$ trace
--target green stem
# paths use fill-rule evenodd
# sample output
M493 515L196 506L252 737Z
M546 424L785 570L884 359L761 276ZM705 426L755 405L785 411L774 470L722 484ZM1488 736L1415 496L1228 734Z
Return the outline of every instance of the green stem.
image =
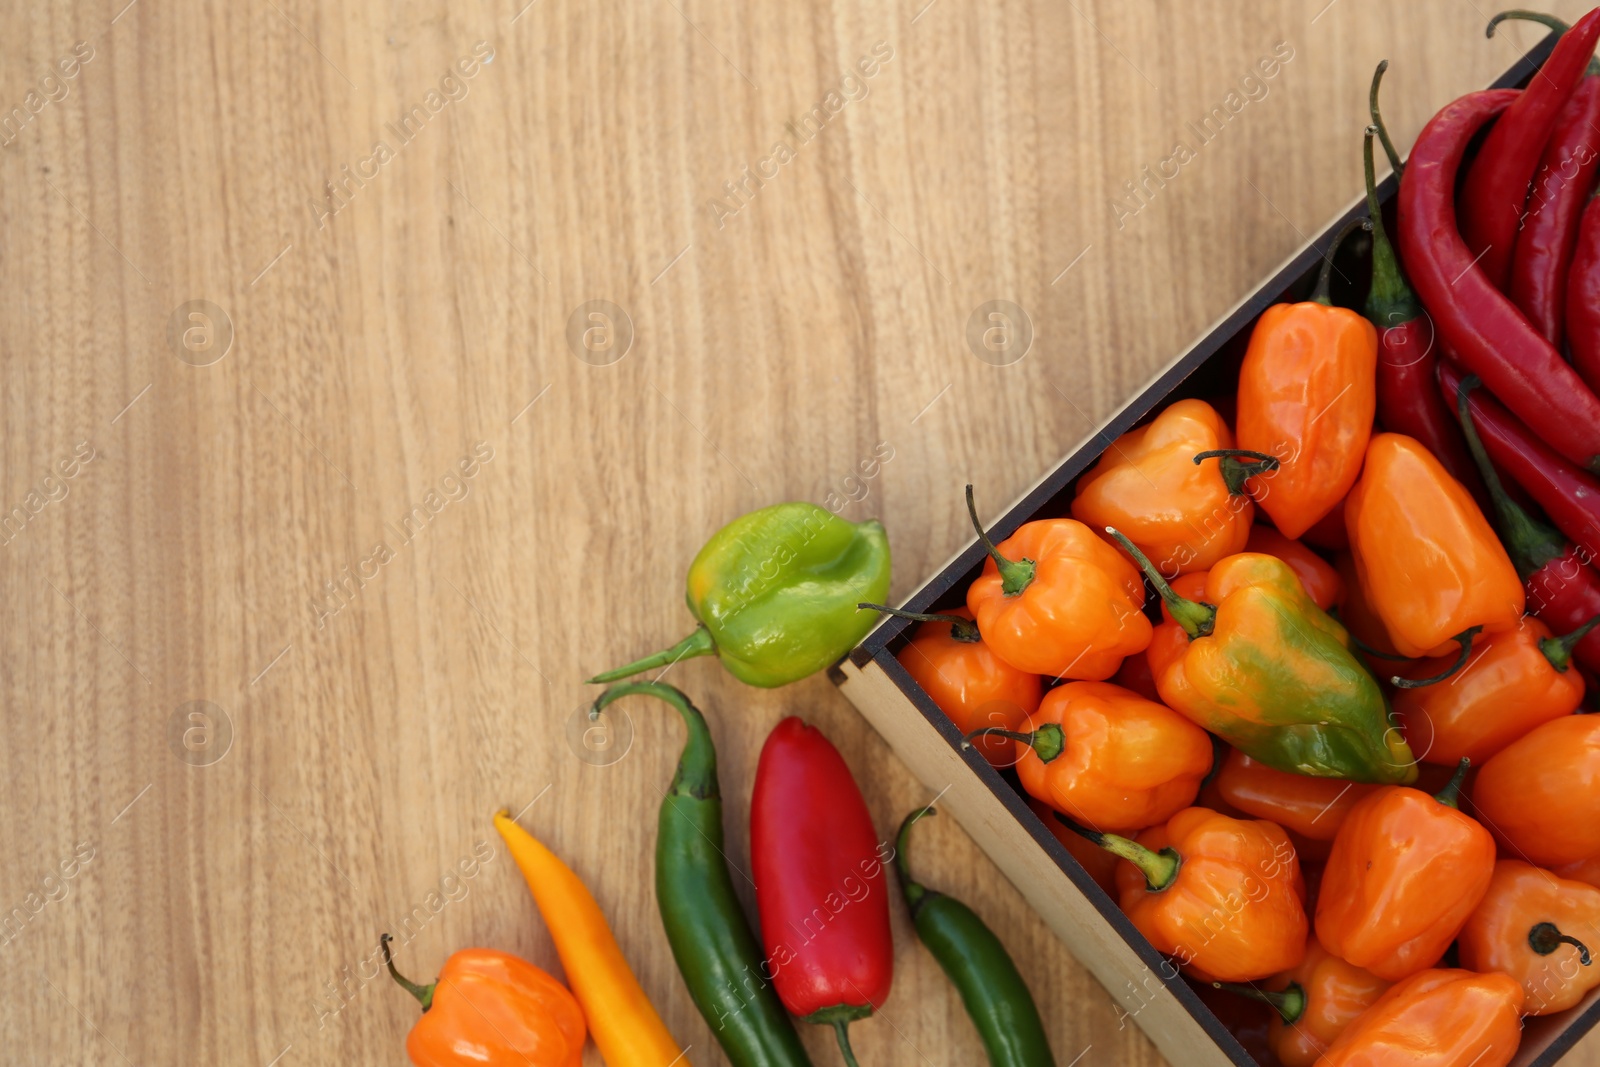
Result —
M1050 763L1061 755L1064 750L1064 730L1058 723L1047 723L1032 733L1020 732L998 727L986 727L975 731L965 737L962 742L963 749L970 748L974 739L989 736L1000 736L1029 745L1044 763Z
M1472 627L1455 636L1460 646L1460 651L1456 659L1449 668L1433 676L1416 680L1407 679L1397 675L1391 677L1391 682L1398 688L1415 689L1434 685L1447 680L1460 671L1466 664L1470 656L1473 640L1482 629L1482 625Z
M950 635L953 640L964 643L977 643L981 638L977 625L973 620L954 615L931 613L915 613L868 602L862 602L857 605L858 609L875 610L895 617L922 622L946 622L950 624Z
M1209 635L1215 628L1216 608L1212 605L1187 599L1176 594L1168 583L1156 570L1146 555L1123 534L1114 528L1107 526L1106 530L1133 558L1143 573L1151 582L1174 618L1192 640Z
M859 1067L848 1037L848 1021L843 1019L834 1019L832 1023L842 1057L848 1067Z
M1060 823L1113 855L1132 863L1144 874L1147 891L1156 892L1169 888L1176 879L1181 868L1181 857L1175 849L1168 847L1157 852L1127 838L1088 829L1055 810L1053 815Z
M1556 16L1550 14L1520 9L1516 9L1499 13L1490 20L1486 28L1486 36L1493 37L1498 23L1508 19L1531 21L1545 26L1559 34L1563 34L1571 28L1568 23ZM1600 75L1600 57L1591 57L1586 69L1586 74L1591 76Z
M1434 798L1440 803L1451 808L1459 808L1459 791L1471 764L1470 758L1464 757L1458 763L1456 770L1447 784Z
M614 701L630 695L649 695L666 702L677 710L685 725L687 738L669 789L669 795L701 799L717 799L720 794L715 748L702 713L682 691L671 685L659 682L633 682L614 686L604 691L593 703L590 710L590 720L597 719L602 711Z
M1371 221L1365 218L1357 218L1351 220L1341 228L1323 259L1316 286L1311 295L1311 300L1326 306L1332 306L1331 293L1331 274L1335 258L1343 242L1354 232L1359 229L1371 229Z
M1257 989L1251 986L1233 983L1213 982L1212 987L1267 1004L1275 1009L1285 1024L1294 1024L1303 1015L1307 1004L1307 997L1304 989L1298 982L1291 982L1283 991L1270 991Z
M1386 58L1378 64L1374 73L1369 92L1369 109L1370 117L1397 179L1402 176L1404 165L1383 121L1379 105L1379 88L1382 78L1388 67L1388 62Z
M1497 470L1489 459L1471 414L1470 393L1483 383L1473 374L1464 378L1459 386L1456 399L1457 415L1469 450L1489 492L1504 545L1521 577L1527 579L1552 560L1566 555L1567 545L1565 538L1551 526L1534 518L1506 492Z
M586 684L601 684L616 681L654 668L667 666L680 660L711 654L716 651L715 644L708 630L702 625L672 647L615 669L597 675L587 680Z
M1589 949L1584 943L1574 937L1562 933L1554 923L1546 921L1535 924L1529 931L1528 942L1533 951L1542 956L1551 954L1563 944L1570 945L1578 949L1580 962L1584 966L1590 966L1592 961Z
M1230 494L1234 496L1247 495L1245 485L1249 478L1266 472L1279 470L1280 462L1277 458L1261 452L1239 449L1221 449L1201 452L1192 457L1197 466L1207 459L1219 458L1219 470ZM1254 462L1240 462L1247 457Z
M1567 635L1542 639L1539 644L1541 650L1553 668L1564 674L1570 668L1573 649L1600 623L1600 615L1596 615L1581 626Z
M908 814L902 822L897 835L895 860L896 874L909 910L914 920L926 900L940 895L935 891L930 890L913 879L909 869L908 856L909 833L912 825L925 816L935 816L938 812L930 805Z
M972 524L980 541L989 555L994 560L1002 578L1002 592L1008 597L1020 594L1032 583L1035 572L1035 561L1025 558L1014 561L1008 559L1001 554L980 523L975 506L972 484L968 484L965 490L967 507Z
M413 982L399 974L394 964L389 944L392 939L391 934L385 933L379 938L384 961L392 978L418 1000L421 1005L422 1012L426 1013L431 1007L434 994L437 983L423 986Z
M1364 310L1367 318L1382 330L1416 319L1422 314L1421 305L1407 282L1386 232L1382 209L1377 198L1373 146L1373 136L1378 128L1369 125L1364 134L1363 159L1368 209L1373 235L1371 284Z

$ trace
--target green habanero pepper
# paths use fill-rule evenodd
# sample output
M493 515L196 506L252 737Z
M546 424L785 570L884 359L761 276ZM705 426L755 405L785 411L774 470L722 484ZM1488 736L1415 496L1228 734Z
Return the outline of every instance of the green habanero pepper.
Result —
M813 1067L772 982L762 948L750 927L734 888L723 850L723 816L715 750L704 717L683 692L660 682L623 683L606 690L595 701L590 715L595 715L616 699L635 694L654 696L673 706L684 721L687 736L674 777L659 809L655 880L657 903L672 953L694 1001L733 1067Z
M861 601L884 602L890 587L890 552L885 529L876 519L853 524L810 502L791 502L765 507L734 520L711 537L688 568L686 601L699 625L689 636L670 648L587 680L591 683L607 683L687 658L716 653L727 670L746 684L771 688L797 681L829 666L853 648L872 628L878 616L857 609Z
M966 904L913 881L906 856L910 829L922 816L937 814L931 806L909 814L902 823L896 840L896 872L919 939L925 944L956 987L980 1035L992 1067L1054 1067L1055 1062L1036 1005L1020 973L999 939Z

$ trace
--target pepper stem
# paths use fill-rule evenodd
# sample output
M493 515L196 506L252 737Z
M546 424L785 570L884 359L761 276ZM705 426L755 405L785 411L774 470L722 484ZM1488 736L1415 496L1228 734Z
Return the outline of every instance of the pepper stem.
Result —
M1352 233L1359 229L1367 230L1373 228L1369 219L1357 218L1349 221L1341 228L1323 259L1316 286L1311 295L1311 300L1326 306L1332 306L1331 293L1331 273L1333 269L1334 260L1341 245Z
M848 1037L848 1021L842 1018L831 1021L833 1026L842 1057L848 1067L859 1067Z
M1459 808L1459 791L1471 764L1470 758L1464 756L1458 763L1456 770L1447 784L1434 798L1440 803L1451 808Z
M1377 199L1373 145L1373 137L1379 127L1369 125L1364 133L1363 160L1368 212L1371 220L1373 237L1371 282L1364 310L1367 318L1381 330L1419 318L1422 308L1406 280L1384 226L1382 208ZM1377 79L1383 68L1381 64L1374 82L1374 101Z
M1106 530L1132 557L1163 600L1172 616L1184 630L1191 640L1209 635L1215 628L1216 608L1212 605L1187 599L1178 595L1154 567L1146 555L1123 534L1109 525Z
M1600 615L1596 615L1581 626L1567 635L1542 639L1539 644L1541 650L1553 668L1559 672L1564 673L1570 668L1573 649L1600 623Z
M1504 544L1521 577L1526 579L1552 560L1566 554L1566 541L1554 528L1535 519L1508 495L1496 469L1488 457L1470 411L1470 392L1483 384L1477 376L1471 375L1462 379L1457 391L1457 415L1469 450L1489 492Z
M592 703L590 710L590 720L597 719L602 711L614 701L629 695L648 695L664 701L678 711L686 730L686 740L669 788L669 795L703 800L721 798L715 748L703 715L686 694L672 685L659 682L645 681L620 684L607 689Z
M1219 982L1212 982L1213 987L1269 1005L1275 1009L1285 1024L1293 1024L1303 1015L1307 1004L1307 997L1304 989L1298 982L1292 982L1282 991L1260 990L1248 985Z
M1001 554L980 523L975 506L972 484L968 484L965 489L966 501L971 521L979 540L995 563L1002 578L1002 592L1008 597L1020 594L1032 583L1035 572L1035 561L1025 558L1014 561L1008 559Z
M399 974L394 964L389 944L392 939L391 934L385 933L379 938L384 961L391 976L398 984L418 1000L424 1013L430 1010L437 983L423 986L413 982Z
M1133 864L1144 874L1147 891L1159 892L1173 885L1181 867L1181 855L1169 846L1158 851L1152 850L1128 838L1088 829L1057 811L1052 811L1053 816L1063 825L1110 853Z
M1559 34L1565 33L1571 26L1559 17L1545 13L1519 9L1515 9L1499 13L1490 20L1486 28L1486 36L1493 37L1496 26L1503 20L1514 19L1530 21L1544 25ZM1600 74L1600 58L1591 58L1586 71L1590 75Z
M977 643L980 639L980 634L975 621L954 615L931 613L915 613L868 602L862 602L857 605L858 609L873 610L896 617L921 622L948 622L950 626L950 635L953 640L964 643Z
M914 880L911 874L907 857L910 829L920 818L937 815L937 810L930 805L909 813L902 822L897 835L895 862L896 874L910 913L914 919L927 898L938 896L937 892L928 889Z
M586 684L602 684L620 680L647 670L670 665L680 660L711 654L716 651L715 644L709 631L702 625L685 638L669 648L626 665L597 675L587 679Z
M1048 764L1060 756L1064 750L1064 731L1058 723L1047 723L1032 733L1020 732L998 727L987 727L974 731L962 740L962 749L971 748L974 739L990 736L1000 736L1029 745L1043 762Z
M1417 680L1407 679L1397 675L1391 677L1391 682L1398 688L1413 689L1426 687L1448 680L1462 669L1469 659L1473 640L1482 629L1482 625L1471 627L1455 637L1460 646L1460 651L1456 659L1449 668L1435 675Z
M1383 59L1376 67L1369 92L1369 114L1397 180L1402 175L1404 165L1383 121L1379 105L1379 88L1382 78L1388 67L1388 59Z
M1239 449L1221 449L1201 452L1192 457L1197 466L1206 459L1219 458L1219 470L1231 496L1246 495L1245 483L1249 478L1266 472L1279 470L1281 464L1277 458L1261 452ZM1246 457L1254 461L1249 463L1241 462Z
M1563 944L1570 945L1578 949L1580 962L1584 967L1592 964L1589 948L1577 938L1562 933L1554 923L1546 921L1535 924L1529 931L1528 942L1533 951L1542 956L1551 954Z

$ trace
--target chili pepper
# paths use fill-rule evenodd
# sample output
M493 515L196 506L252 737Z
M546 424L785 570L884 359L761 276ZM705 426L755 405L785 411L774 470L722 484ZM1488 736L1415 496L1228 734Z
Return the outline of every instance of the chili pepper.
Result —
M1365 219L1354 220L1341 231L1325 258L1310 301L1270 306L1256 322L1239 374L1237 438L1240 449L1279 456L1281 464L1268 485L1257 485L1259 504L1284 536L1296 539L1336 506L1357 480L1374 419L1377 334L1371 323L1352 310L1332 306L1330 292L1332 263L1340 243L1357 228L1369 225Z
M857 611L858 601L884 601L890 583L890 551L884 527L876 519L853 524L812 503L792 502L766 507L737 518L711 536L687 569L686 600L698 624L690 635L669 649L587 679L589 683L608 683L683 659L715 653L729 672L751 686L776 687L804 678L834 663L858 643L874 626L874 617Z
M1565 324L1568 344L1574 366L1581 378L1592 388L1600 389L1600 306L1600 227L1600 208L1595 207L1599 198L1591 196L1583 206L1566 282Z
M857 606L923 622L911 639L897 654L896 659L964 736L985 725L1017 730L1038 707L1041 697L1041 678L1015 668L1000 658L983 641L970 611L963 607L941 614L915 614L864 602ZM1002 737L984 737L977 746L988 761L998 767L1010 767L1017 762L1016 744Z
M1184 599L1141 560L1174 620L1159 626L1147 654L1165 704L1264 764L1295 773L1370 782L1407 782L1415 780L1414 759L1398 732L1390 727L1380 686L1351 651L1346 630L1312 602L1286 563L1269 556L1245 553L1227 558L1207 573L1204 601Z
M1217 781L1219 793L1233 807L1253 817L1268 820L1312 840L1331 841L1351 808L1378 786L1285 772L1257 761L1240 751L1232 750L1223 763Z
M494 816L494 824L523 875L552 938L571 990L581 1008L596 1045L609 1067L658 1067L666 1063L687 1063L686 1051L671 1035L629 967L595 899L573 871L540 842L531 836L503 809Z
M1553 873L1565 879L1581 882L1600 889L1600 854L1591 857L1555 867Z
M1566 880L1519 860L1503 859L1498 862L1486 896L1460 933L1459 946L1461 965L1475 971L1508 973L1522 984L1525 995L1524 1014L1541 1015L1562 1011L1579 1003L1600 981L1600 967L1595 967L1589 944L1600 950L1600 889L1580 882Z
M1288 565L1294 572L1308 596L1323 611L1332 611L1343 599L1343 583L1336 569L1314 551L1300 542L1287 538L1270 526L1256 525L1251 528L1249 539L1243 551L1274 556Z
M956 987L981 1037L992 1067L1054 1067L1054 1060L1037 1006L1010 955L991 929L965 904L913 880L907 858L910 828L920 817L937 813L927 806L908 815L901 824L896 842L896 874L917 934Z
M1117 897L1115 882L1115 870L1118 864L1117 858L1084 838L1073 830L1056 811L1043 801L1031 796L1026 799L1030 808L1052 834L1072 856L1092 879L1114 901Z
M1561 454L1592 471L1600 471L1600 402L1559 354L1474 263L1477 251L1469 251L1456 227L1455 176L1472 135L1520 95L1514 90L1490 90L1468 94L1442 108L1420 133L1400 184L1398 223L1399 250L1415 290L1432 315L1440 340L1469 370L1479 375L1512 411L1540 428L1547 442Z
M1116 673L1124 656L1146 649L1153 628L1143 614L1144 588L1137 570L1119 552L1076 519L1041 519L1026 523L996 547L978 522L970 484L966 490L969 516L989 556L979 577L968 587L967 602L986 644L1002 659L1020 670L1049 677L1103 681Z
M1522 991L1515 979L1503 974L1481 974L1459 969L1430 969L1416 974L1392 987L1369 1009L1348 1026L1319 1062L1319 1067L1413 1067L1421 1063L1467 1067L1506 1067L1520 1044Z
M1276 457L1234 449L1232 434L1216 410L1202 400L1186 399L1172 404L1147 424L1120 436L1080 480L1071 506L1072 516L1095 530L1115 525L1154 560L1166 577L1208 568L1218 560L1243 550L1256 510L1244 486L1250 476L1278 468Z
M1222 983L1221 988L1269 1004L1274 1010L1268 1034L1269 1045L1283 1067L1314 1067L1330 1044L1389 988L1391 983L1328 952L1314 936L1308 938L1304 961L1266 982L1266 989Z
M1473 787L1472 800L1483 821L1514 856L1551 869L1600 856L1600 714L1571 715L1545 723L1505 747L1481 767Z
M1436 797L1410 787L1392 786L1374 791L1351 808L1335 839L1325 869L1315 917L1316 936L1330 952L1385 979L1398 980L1435 965L1486 892L1493 869L1496 848L1488 831L1457 808L1457 796L1469 762L1463 759L1449 785Z
M1077 832L1128 863L1119 864L1116 875L1121 909L1152 945L1201 981L1255 981L1295 966L1303 959L1308 925L1303 904L1303 883L1295 850L1283 830L1271 822L1234 819L1203 808L1189 808L1174 815L1166 824L1145 829L1134 840L1073 825Z
M751 806L751 857L763 942L779 997L790 1012L810 1023L832 1026L847 1065L857 1067L846 1030L850 1022L870 1015L888 996L892 979L893 949L883 874L884 862L864 799L843 758L819 730L791 716L780 721L766 740L758 762Z
M547 972L515 956L497 950L477 948L457 951L449 957L433 984L422 986L399 975L389 947L391 935L384 933L380 940L383 958L393 980L419 1000L423 1014L407 1035L407 1055L416 1067L580 1067L586 1030L583 1014L570 992Z
M1481 270L1488 281L1498 289L1506 289L1518 232L1523 223L1528 190L1540 160L1600 38L1600 9L1582 18L1573 29L1563 34L1543 66L1490 132L1469 169L1461 195L1461 234L1475 254L1481 254ZM1492 37L1498 18L1489 23L1485 34ZM1420 154L1414 147L1413 160Z
M1346 517L1358 579L1365 600L1377 613L1398 652L1404 656L1443 655L1456 643L1461 650L1457 666L1466 660L1474 635L1516 627L1523 613L1526 598L1516 570L1472 496L1422 444L1401 434L1382 433L1372 437L1362 475L1346 504ZM1395 684L1405 686L1431 684L1434 680L1398 679Z
M979 730L965 741L998 734L1025 745L1015 769L1026 791L1077 821L1102 831L1132 831L1161 822L1192 804L1213 762L1212 744L1206 732L1175 711L1108 682L1071 682L1050 690L1029 722L1031 733L992 728Z
M655 858L655 893L668 943L693 1000L734 1067L810 1067L811 1062L772 985L761 947L749 926L729 873L724 851L723 813L715 749L703 715L680 689L660 683L627 683L607 689L592 704L595 715L619 698L639 694L653 696L673 706L685 724L686 740L673 779L659 810Z

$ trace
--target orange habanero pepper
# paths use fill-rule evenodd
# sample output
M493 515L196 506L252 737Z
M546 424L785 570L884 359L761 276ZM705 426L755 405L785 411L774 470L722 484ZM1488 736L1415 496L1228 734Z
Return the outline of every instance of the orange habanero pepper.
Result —
M1116 872L1120 908L1158 951L1172 957L1195 978L1205 981L1253 982L1299 964L1304 956L1308 925L1303 902L1304 885L1296 853L1284 830L1270 822L1234 819L1204 808L1191 807L1177 813L1166 824L1145 829L1134 840L1073 825L1076 831L1125 861Z
M1313 936L1307 941L1305 958L1299 965L1274 977L1261 988L1224 984L1221 988L1268 1003L1275 1011L1269 1027L1267 1042L1283 1067L1314 1067L1326 1050L1350 1024L1377 1001L1392 984L1329 953Z
M898 662L964 736L986 725L1017 730L1040 704L1042 686L1040 676L1019 670L1000 658L984 643L969 610L963 607L941 614L916 614L865 603L859 606L923 622L897 655ZM976 744L987 760L996 767L1009 767L1017 762L1016 744L1002 737L985 737Z
M1319 778L1282 771L1262 763L1235 749L1229 752L1216 779L1218 792L1227 803L1250 816L1275 822L1287 830L1315 841L1332 841L1351 808L1379 786L1329 778Z
M1487 830L1456 807L1457 795L1469 762L1464 760L1450 783L1437 797L1403 785L1383 787L1368 795L1349 812L1335 839L1325 869L1315 914L1316 936L1330 952L1387 980L1398 981L1436 964L1486 893L1494 867L1495 843Z
M1408 658L1446 655L1459 645L1458 665L1466 660L1474 634L1512 629L1519 624L1526 603L1523 585L1507 554L1470 492L1418 441L1400 434L1382 433L1372 437L1363 474L1346 502L1346 521L1362 596L1382 621L1397 651ZM1416 687L1429 681L1400 680L1401 687Z
M1256 322L1240 372L1236 421L1238 447L1279 457L1282 466L1269 479L1257 477L1253 483L1258 503L1285 537L1297 539L1344 499L1360 473L1376 410L1377 332L1370 322L1357 311L1331 306L1329 273L1338 243L1366 220L1357 220L1342 230L1325 260L1311 301L1270 306Z
M1515 979L1503 974L1481 974L1459 969L1429 969L1395 985L1366 1012L1350 1024L1325 1054L1318 1067L1482 1067L1506 1067L1520 1044L1522 989Z
M393 979L420 1001L423 1013L406 1038L407 1055L419 1067L580 1067L586 1034L585 1020L578 1004L566 987L545 971L513 955L490 949L465 949L451 955L432 985L422 986L401 976L394 966L387 932L380 939L384 961Z
M1473 783L1471 798L1482 819L1514 856L1545 867L1558 867L1600 856L1600 713L1568 716L1548 722L1508 745L1484 764Z
M1031 734L990 727L975 732L967 741L998 734L1026 745L1015 768L1025 791L1076 821L1098 831L1133 831L1161 822L1192 804L1214 760L1209 734L1166 706L1110 683L1079 681L1052 688L1030 719Z
M1308 596L1324 611L1334 610L1342 602L1344 594L1343 582L1337 570L1313 550L1301 542L1286 537L1272 527L1258 524L1251 528L1248 540L1243 551L1273 556L1288 564L1299 579Z
M1244 487L1247 477L1279 466L1276 457L1233 449L1232 435L1221 416L1206 402L1191 398L1173 403L1148 424L1120 436L1078 483L1071 514L1095 530L1116 526L1155 562L1161 573L1170 579L1187 572L1207 569L1220 559L1243 550L1253 522L1255 507Z
M1459 935L1460 964L1474 971L1507 973L1522 983L1525 995L1524 1014L1539 1015L1562 1011L1579 1003L1591 989L1600 984L1600 967L1595 966L1588 945L1600 946L1600 889L1564 879L1521 861L1503 859L1496 864L1488 892Z
M978 537L990 557L967 591L967 602L984 640L996 655L1019 670L1050 677L1102 681L1116 674L1124 657L1147 648L1153 628L1143 613L1144 586L1137 569L1118 551L1083 524L1073 519L1045 519L1025 523L1009 538L996 547L978 521L970 484L966 489L967 506Z

